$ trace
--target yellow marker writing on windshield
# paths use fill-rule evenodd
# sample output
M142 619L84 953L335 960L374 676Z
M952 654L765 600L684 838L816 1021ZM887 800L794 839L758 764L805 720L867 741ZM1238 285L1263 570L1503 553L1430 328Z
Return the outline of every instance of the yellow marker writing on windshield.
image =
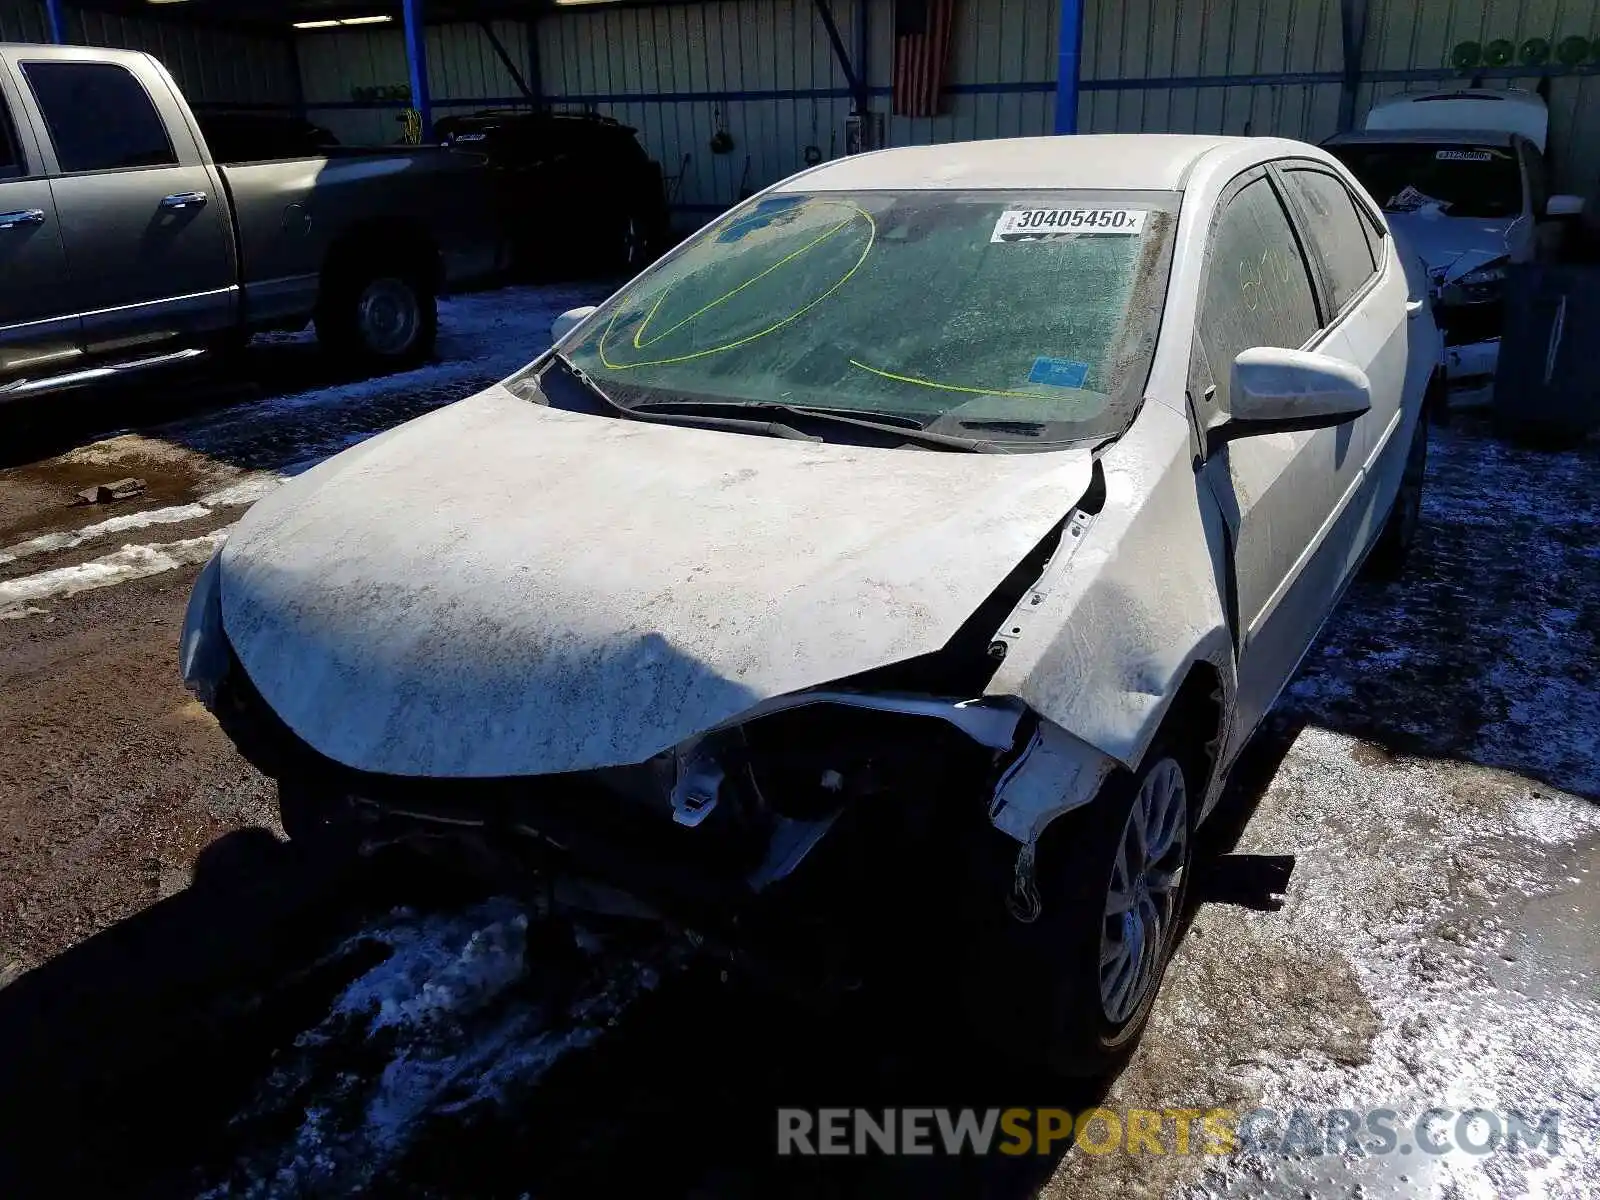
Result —
M661 305L671 292L670 288L663 292L636 331L632 340L635 349L643 349L656 343L732 297L797 257L813 248L843 229L855 219L853 214L806 245L798 248L756 275L726 292L647 341L641 341L642 336Z
M1057 398L1046 394L946 384L924 379L895 373L876 368L852 358L849 361L852 366L890 380L938 390L969 394L1026 398L1042 400L1052 400Z
M613 333L615 322L628 301L624 301L613 313L599 341L598 352L604 366L612 370L624 370L681 363L736 349L768 335L800 318L832 295L858 271L873 249L877 235L876 222L870 213L856 205L848 204L868 224L868 240L858 259L841 278L820 295L796 311L758 331L724 344L681 355L629 363L612 362L607 353L607 342ZM806 246L789 255L773 267L788 261L825 240L851 221L851 217ZM762 277L758 275L708 304L702 312L716 305L741 288ZM669 330L645 345L652 344L673 331ZM693 319L692 315L679 325ZM659 299L651 312L660 305Z

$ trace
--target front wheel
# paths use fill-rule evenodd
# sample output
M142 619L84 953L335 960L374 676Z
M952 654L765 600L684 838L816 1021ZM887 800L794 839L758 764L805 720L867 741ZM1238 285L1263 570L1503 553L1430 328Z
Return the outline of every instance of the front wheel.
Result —
M1020 1062L1069 1076L1100 1077L1117 1071L1131 1054L1145 1026L1181 925L1191 865L1195 815L1192 790L1178 756L1156 745L1137 774L1121 772L1109 779L1093 802L1058 819L1045 831L1033 864L1040 908L1028 924L1010 913L1014 903L1004 899L996 908L992 883L977 904L989 911L975 948L980 974L969 974L969 1009L979 1035Z

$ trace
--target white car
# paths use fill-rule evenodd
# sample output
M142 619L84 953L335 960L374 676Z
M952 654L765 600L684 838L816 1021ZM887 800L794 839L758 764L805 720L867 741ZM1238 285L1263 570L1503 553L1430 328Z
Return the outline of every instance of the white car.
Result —
M1445 336L1447 372L1452 381L1494 376L1504 318L1504 291L1508 266L1537 261L1559 231L1555 222L1581 214L1584 199L1573 195L1550 195L1545 151L1549 119L1545 103L1535 94L1509 89L1480 88L1404 95L1370 110L1363 131L1336 136L1323 144L1346 165L1383 209L1403 248L1420 257L1439 296L1435 314Z
M359 445L293 480L248 513L197 582L182 640L183 675L249 757L280 782L284 825L296 837L354 824L372 836L463 838L528 867L570 903L670 920L708 947L800 987L840 985L880 959L918 947L960 966L979 1029L1008 1050L1073 1074L1114 1069L1141 1031L1178 931L1197 826L1216 804L1225 774L1370 553L1395 571L1417 527L1426 445L1424 406L1440 357L1426 296L1412 296L1383 220L1331 155L1291 140L1107 135L894 149L819 165L743 202L595 308L565 315L556 347L509 381Z

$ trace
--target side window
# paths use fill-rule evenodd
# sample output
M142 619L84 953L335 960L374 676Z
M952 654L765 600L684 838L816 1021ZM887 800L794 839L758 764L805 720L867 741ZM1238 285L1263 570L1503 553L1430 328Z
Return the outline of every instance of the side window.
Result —
M1366 227L1345 185L1332 175L1310 169L1287 169L1284 176L1305 214L1310 240L1328 272L1334 310L1340 312L1375 272L1376 266Z
M176 164L177 160L163 123L147 93L131 72L116 64L72 62L27 62L21 66L44 116L62 173L96 171L133 167Z
M1258 346L1301 347L1317 333L1320 324L1308 269L1287 215L1270 181L1264 176L1244 186L1227 205L1213 231L1200 324L1200 334L1218 391L1218 400L1226 402L1233 359L1244 350Z

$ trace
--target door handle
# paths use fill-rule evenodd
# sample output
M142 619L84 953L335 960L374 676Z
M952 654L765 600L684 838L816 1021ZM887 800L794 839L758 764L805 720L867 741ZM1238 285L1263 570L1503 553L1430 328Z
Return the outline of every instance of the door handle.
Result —
M0 213L0 229L9 229L27 225L42 225L45 220L45 214L43 210L31 209Z
M1407 299L1405 306L1406 314L1408 318L1416 318L1424 310L1424 302L1420 299Z
M205 205L208 199L206 191L191 191L178 193L166 196L160 203L160 207L165 210L183 210L192 207L201 207Z

